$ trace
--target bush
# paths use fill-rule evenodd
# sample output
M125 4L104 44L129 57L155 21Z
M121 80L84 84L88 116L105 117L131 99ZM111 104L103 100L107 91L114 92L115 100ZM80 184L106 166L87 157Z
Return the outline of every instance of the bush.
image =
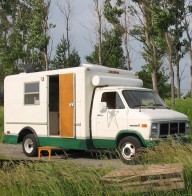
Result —
M3 111L3 107L0 106L0 142L2 142L3 136L3 132L4 118Z
M192 99L190 98L186 98L188 99L176 99L175 104L174 106L171 106L171 101L170 99L166 99L165 101L169 107L173 108L172 109L185 114L187 115L190 121L190 127L192 131L192 106L191 108L192 104Z

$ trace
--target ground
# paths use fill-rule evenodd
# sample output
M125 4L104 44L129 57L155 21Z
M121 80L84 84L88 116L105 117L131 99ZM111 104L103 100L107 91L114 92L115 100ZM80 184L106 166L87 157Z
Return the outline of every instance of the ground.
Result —
M75 163L86 165L108 166L112 166L118 168L122 168L126 166L126 165L122 163L120 159L115 157L117 155L110 155L104 151L96 151L76 152L72 152L61 150L63 151L57 151L52 153L51 160L52 161L56 161L60 162L65 161L71 161ZM22 146L19 144L15 145L11 144L0 144L0 154L4 157L13 159L26 160L38 160L38 158L36 157L26 157L22 150ZM46 153L45 154L41 156L41 160L48 160L48 157Z

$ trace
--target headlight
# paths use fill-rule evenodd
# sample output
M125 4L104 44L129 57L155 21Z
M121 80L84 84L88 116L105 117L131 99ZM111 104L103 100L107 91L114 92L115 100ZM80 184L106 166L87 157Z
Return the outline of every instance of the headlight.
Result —
M189 134L190 130L189 122L186 122L185 125L185 133L188 134Z
M158 124L154 123L152 123L151 126L151 138L157 138L159 136L158 131Z

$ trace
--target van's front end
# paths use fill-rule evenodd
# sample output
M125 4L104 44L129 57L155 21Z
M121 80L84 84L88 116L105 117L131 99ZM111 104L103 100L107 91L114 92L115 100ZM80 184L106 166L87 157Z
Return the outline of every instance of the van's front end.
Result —
M146 147L154 145L160 139L164 139L170 136L177 139L179 138L183 139L188 135L190 130L189 125L189 120L187 116L181 113L175 111L169 108L163 101L156 92L149 89L139 88L141 89L134 88L125 89L121 91L122 94L129 108L128 117L128 130L133 130L138 136L142 145ZM123 158L128 160L132 157L130 157L131 148L134 146L123 144L120 147ZM137 149L133 150L136 151Z
M170 109L162 100L157 93L151 90L147 89L127 89L122 91L123 96L127 103L129 108L128 122L128 127L137 129L143 136L145 140L155 140L161 138L166 138L169 136L186 136L189 132L189 120L187 116L183 114Z
M187 116L183 114L170 109L163 101L155 91L148 89L137 87L113 86L109 87L100 87L96 88L93 104L92 121L92 133L93 143L96 148L114 148L118 149L120 157L121 157L123 162L127 163L134 158L139 148L154 146L157 142L170 136L174 138L186 138L189 133L189 120Z

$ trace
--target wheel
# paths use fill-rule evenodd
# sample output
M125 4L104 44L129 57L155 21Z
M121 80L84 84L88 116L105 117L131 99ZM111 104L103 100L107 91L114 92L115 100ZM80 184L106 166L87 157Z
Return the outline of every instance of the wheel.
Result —
M121 140L120 141L118 146L118 150L120 157L123 162L127 164L134 159L134 158L136 154L138 149L142 147L142 145L140 141L135 137L131 136L128 136L126 137Z
M22 146L24 154L29 157L33 157L37 156L38 146L37 140L36 139L34 135L35 134L29 134L25 136L22 143Z

